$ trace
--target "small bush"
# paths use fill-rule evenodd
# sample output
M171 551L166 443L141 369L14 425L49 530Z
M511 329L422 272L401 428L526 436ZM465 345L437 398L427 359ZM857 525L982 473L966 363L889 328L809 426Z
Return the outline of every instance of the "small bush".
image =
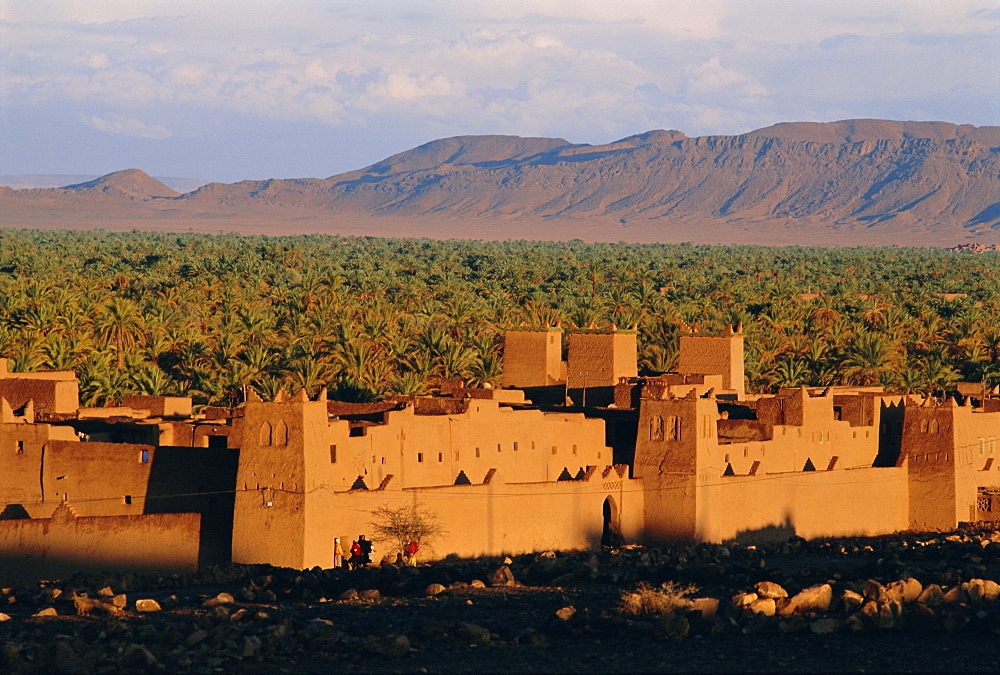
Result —
M662 616L690 606L690 600L686 597L698 591L697 586L691 584L687 585L679 585L671 581L662 583L659 588L651 586L645 583L640 583L634 591L626 591L622 593L619 609L622 613L635 616Z

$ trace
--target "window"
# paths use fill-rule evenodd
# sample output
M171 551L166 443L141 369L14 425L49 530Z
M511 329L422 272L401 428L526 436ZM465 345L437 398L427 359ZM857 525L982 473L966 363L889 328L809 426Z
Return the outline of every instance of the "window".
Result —
M125 495L124 498L124 503L128 505L132 505L132 496L130 495Z
M423 462L423 454L422 452L418 452L417 455L417 461L419 462Z
M140 454L140 462L143 463L148 463L149 461L149 451L147 450L142 450Z
M553 445L551 449L551 454L556 455L557 453L557 446Z
M480 448L477 446L475 449L475 455L478 459L480 456Z
M337 463L337 444L330 444L330 463Z
M513 450L516 451L518 450L518 442L513 442Z
M438 452L438 460L439 462L443 462L443 453Z
M384 457L381 457L381 464L383 464L383 466L386 462L386 457L382 456Z
M572 454L575 455L577 454L577 445L575 444L573 444L572 449Z
M16 453L19 454L24 454L24 441L18 440L20 441L16 441Z
M500 443L497 443L497 451L498 453L502 451L502 447Z
M650 419L650 428L649 432L650 440L655 441L660 441L664 440L664 420L662 416L652 416Z
M980 455L984 455L984 448L985 444L983 438L979 438L978 441L978 451Z

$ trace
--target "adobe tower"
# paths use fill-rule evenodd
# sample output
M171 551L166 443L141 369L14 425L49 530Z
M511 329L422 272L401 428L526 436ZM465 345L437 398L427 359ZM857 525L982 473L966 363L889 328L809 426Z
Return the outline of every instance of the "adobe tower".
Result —
M725 389L737 392L739 401L745 398L744 348L744 336L741 331L742 326L738 326L736 333L729 326L722 333L681 333L679 344L678 372L685 374L722 375Z

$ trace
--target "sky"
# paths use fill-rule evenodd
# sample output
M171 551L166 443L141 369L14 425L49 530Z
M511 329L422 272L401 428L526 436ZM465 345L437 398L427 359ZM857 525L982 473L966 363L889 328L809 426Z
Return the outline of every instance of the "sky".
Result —
M245 179L323 177L359 168L434 139L472 133L559 137L575 143L604 143L652 129L677 129L691 136L741 133L780 122L875 118L1000 125L1000 0L460 0L381 0L377 2L318 0L0 0L0 174L100 174L135 167L154 175L232 182Z

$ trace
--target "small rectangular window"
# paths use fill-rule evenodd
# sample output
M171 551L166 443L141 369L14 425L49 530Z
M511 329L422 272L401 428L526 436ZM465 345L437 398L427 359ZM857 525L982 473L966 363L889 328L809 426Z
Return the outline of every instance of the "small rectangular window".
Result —
M132 504L132 496L130 495L125 495L124 498L124 503L130 505Z
M572 454L575 455L577 454L577 445L575 444L573 444L572 449Z
M386 457L382 456L384 457L381 457L381 464L383 464L383 466L386 462Z
M478 459L480 456L480 449L481 448L477 447L475 449L475 455Z
M419 452L417 454L417 461L419 462L423 462L423 453Z
M330 463L337 463L337 444L330 444Z
M516 451L518 450L518 442L513 442L513 450Z
M148 463L149 461L149 451L147 450L142 450L140 454L140 459L141 463Z
M16 453L19 454L23 454L24 452L24 441L20 440L16 442Z
M439 462L443 462L443 453L438 453L438 460Z
M556 455L557 453L557 446L553 445L551 449L551 454Z
M497 452L501 452L502 451L502 447L500 443L498 443L497 446Z

